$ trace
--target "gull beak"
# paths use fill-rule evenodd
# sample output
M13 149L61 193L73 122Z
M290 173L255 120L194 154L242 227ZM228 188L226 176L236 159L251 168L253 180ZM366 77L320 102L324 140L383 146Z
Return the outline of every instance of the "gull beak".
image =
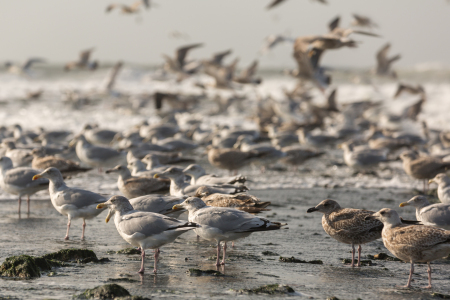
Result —
M400 203L399 207L403 207L411 205L407 202L402 202L404 203Z
M434 179L430 179L428 182L428 184L434 183L435 182Z
M319 210L315 207L311 207L313 208L309 208L307 211L307 213L311 213L312 212L317 211Z
M159 174L154 174L154 178L160 178Z
M107 202L98 204L96 208L98 209L102 209L107 207L106 203Z
M342 149L342 144L338 144L337 147L338 149Z
M43 177L42 176L41 174L36 174L38 175L34 175L32 179L32 180L36 180Z
M181 204L177 204L173 206L172 209L175 210L179 210L184 208Z
M75 139L71 141L70 142L68 146L70 147L73 147L76 143L77 142Z
M109 169L104 172L107 174L114 172L114 169Z
M113 214L111 209L110 211L109 209L108 213L107 218L106 216L105 222L108 223Z

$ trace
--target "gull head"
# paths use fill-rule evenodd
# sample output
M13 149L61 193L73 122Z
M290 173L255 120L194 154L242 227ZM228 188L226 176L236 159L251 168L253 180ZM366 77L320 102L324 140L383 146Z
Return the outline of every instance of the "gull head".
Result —
M196 190L195 197L201 198L206 197L212 194L214 194L208 186L201 186Z
M433 182L439 185L442 184L446 185L450 184L450 178L444 173L438 173L434 178L429 180L429 183L433 183Z
M105 173L107 174L112 173L116 173L123 174L129 172L128 168L124 165L117 165L117 166L111 169L106 170Z
M386 208L384 208L379 211L375 213L370 216L365 217L365 220L378 220L382 222L383 224L388 225L388 224L393 225L397 225L401 224L401 220L397 212L394 210Z
M58 180L63 180L63 178L60 172L57 168L51 167L49 168L48 168L39 174L33 176L32 180L36 180L40 178L46 178L53 181Z
M79 134L77 135L70 141L69 146L70 147L72 147L76 145L78 141L80 141L84 143L84 142L88 142L87 141L84 135L83 134Z
M107 201L103 203L98 204L96 208L99 209L103 209L108 208L109 210L108 214L105 220L106 223L108 223L112 215L116 212L124 212L132 210L134 210L128 199L122 196L117 196L117 195L112 197Z
M147 164L151 164L149 165L155 166L160 165L160 162L157 156L152 154L148 154L142 159L142 163L143 162Z
M417 195L419 196L415 196L408 201L400 204L399 207L403 207L408 206L410 205L415 207L416 208L421 208L429 205L429 202L426 197L422 195Z
M409 151L405 151L400 154L400 160L401 158L403 162L404 161L407 160L405 161L413 160L417 158L418 158L418 156L414 151L408 150Z
M175 167L171 167L166 170L165 171L154 175L154 178L167 178L175 180L180 179L184 179L184 175L185 176L182 169Z
M179 204L173 206L173 210L177 210L184 209L190 211L194 211L203 207L207 207L206 206L205 202L199 198L195 197L189 197L183 202Z
M330 199L326 199L321 202L316 206L308 209L307 212L308 213L314 212L316 211L320 212L324 214L329 214L341 208L339 204L335 201Z
M12 160L8 157L5 156L0 158L0 168L2 169L6 168L6 169L14 167L13 166Z

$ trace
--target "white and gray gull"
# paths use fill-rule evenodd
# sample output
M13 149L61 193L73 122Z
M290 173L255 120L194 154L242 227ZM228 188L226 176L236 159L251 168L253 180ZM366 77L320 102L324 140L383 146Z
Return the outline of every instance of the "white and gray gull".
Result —
M438 197L441 202L446 204L450 204L450 178L444 173L438 173L434 178L429 180L429 183L434 183L438 184L438 188L437 191Z
M179 220L159 214L150 212L143 212L135 210L127 198L120 196L114 196L105 202L97 205L97 209L109 208L109 213L105 221L108 222L111 216L114 216L114 222L117 230L123 239L132 245L141 249L142 256L141 267L138 273L144 273L144 269L145 249L154 249L154 268L153 272L157 273L157 262L159 254L159 248L168 243L173 242L179 235L198 226L194 223Z
M418 221L425 225L442 228L450 231L450 204L442 203L430 204L426 197L422 195L419 195L412 198L408 201L400 204L399 207L414 206L416 210L416 217Z
M96 193L78 188L72 188L67 186L64 181L62 175L58 169L51 167L39 174L34 175L33 180L43 180L39 178L46 178L50 181L49 190L51 201L55 209L60 213L68 217L67 231L64 239L69 241L69 232L72 219L77 219L81 218L83 219L81 240L84 240L86 223L85 219L91 219L99 215L102 211L96 209L97 204L105 202L106 199L102 196Z
M33 177L40 172L31 168L23 167L14 168L11 159L7 157L0 157L0 185L3 190L8 193L19 196L18 203L19 204L18 211L20 218L21 197L27 195L27 212L30 213L30 196L39 191L47 189L49 185L49 181L46 179L41 179L33 182Z
M189 213L189 221L197 223L200 227L194 230L199 236L207 240L213 240L217 242L217 255L216 266L225 265L226 247L226 242L235 240L249 236L252 232L277 230L288 224L284 224L277 222L272 222L267 219L255 216L246 212L232 208L220 207L211 207L206 205L200 198L190 197L180 204L173 206L174 210L179 209L186 209ZM222 241L225 242L223 250L223 259L220 263L220 250Z

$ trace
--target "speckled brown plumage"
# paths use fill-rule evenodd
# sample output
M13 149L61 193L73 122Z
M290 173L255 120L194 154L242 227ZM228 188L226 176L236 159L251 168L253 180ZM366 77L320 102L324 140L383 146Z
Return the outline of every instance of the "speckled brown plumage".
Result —
M262 202L256 197L245 193L241 193L233 195L214 193L216 194L205 195L200 195L196 194L196 197L200 197L208 206L221 207L229 207L244 211L255 214L264 211L270 211L270 209L266 209L267 206L271 204L271 202Z

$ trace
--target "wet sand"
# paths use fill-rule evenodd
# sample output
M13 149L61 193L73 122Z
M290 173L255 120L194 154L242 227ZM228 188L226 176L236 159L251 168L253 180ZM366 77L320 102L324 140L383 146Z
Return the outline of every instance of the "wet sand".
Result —
M253 190L253 194L265 201L272 201L272 210L262 215L274 220L289 223L289 229L274 232L256 233L245 239L238 241L234 249L229 248L227 266L219 269L225 276L215 277L209 276L193 277L186 274L190 267L205 270L214 269L215 244L205 241L196 242L195 234L191 232L183 235L172 244L167 245L161 249L158 275L151 273L153 262L152 251L147 250L146 267L148 272L143 276L136 274L140 264L140 255L111 254L116 251L129 247L118 234L113 223L105 224L106 211L88 223L86 230L86 241L80 241L81 229L81 220L72 221L70 241L63 241L67 219L56 212L48 200L36 200L31 202L31 213L28 219L22 212L22 219L17 219L17 200L1 200L0 262L10 256L24 254L36 256L66 248L85 248L93 250L99 258L108 257L112 262L102 264L88 263L54 269L55 274L51 277L47 272L40 278L29 280L13 280L4 278L0 280L0 297L15 297L19 299L67 299L89 288L115 282L129 290L131 294L155 298L201 298L228 299L237 294L230 289L254 288L267 284L279 283L291 286L299 295L320 299L335 296L341 299L409 299L413 298L432 299L431 292L450 294L450 283L448 279L450 268L449 261L441 260L433 263L433 290L395 288L406 283L410 265L400 262L371 260L374 265L353 269L342 263L342 258L351 258L350 246L339 243L327 236L321 227L321 213L306 214L307 208L314 206L321 200L332 197L344 207L356 207L375 210L385 207L396 208L400 202L408 200L412 195L412 190L362 189L339 188L335 189L314 188L295 190ZM380 240L363 246L363 258L382 252L388 253ZM427 280L426 265L419 264L416 268L413 287L425 286ZM280 262L278 256L309 260L322 260L324 265ZM414 219L413 208L398 209L405 218ZM280 255L267 257L262 251L270 251ZM261 297L242 295L243 299Z

